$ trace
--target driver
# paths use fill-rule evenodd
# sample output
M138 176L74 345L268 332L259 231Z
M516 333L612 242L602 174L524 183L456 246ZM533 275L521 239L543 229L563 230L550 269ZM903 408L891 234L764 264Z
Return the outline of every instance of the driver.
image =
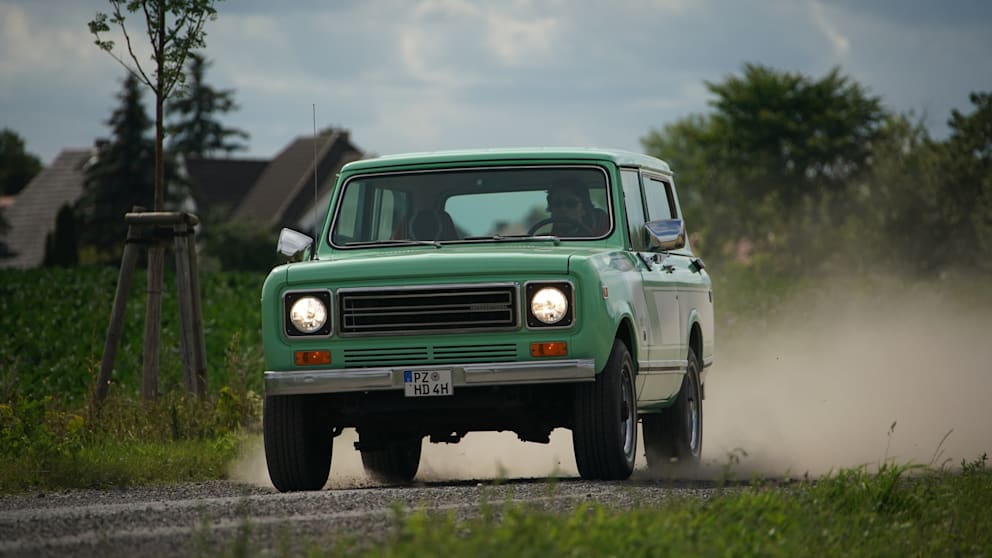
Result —
M609 230L609 220L605 212L593 206L588 189L578 185L559 185L549 188L547 198L547 211L551 214L552 226L550 233L555 236L572 237L587 237L600 236Z

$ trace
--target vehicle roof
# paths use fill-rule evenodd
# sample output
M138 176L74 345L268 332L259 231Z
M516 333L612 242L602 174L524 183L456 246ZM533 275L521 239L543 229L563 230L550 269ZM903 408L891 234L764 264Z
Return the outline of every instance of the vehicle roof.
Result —
M380 170L387 168L422 164L486 162L505 160L524 161L528 160L543 161L557 159L599 161L611 161L620 166L647 168L670 174L671 170L667 162L657 158L642 154L618 149L565 147L520 147L514 148L471 149L397 154L351 162L342 167L342 172L349 172L367 170Z

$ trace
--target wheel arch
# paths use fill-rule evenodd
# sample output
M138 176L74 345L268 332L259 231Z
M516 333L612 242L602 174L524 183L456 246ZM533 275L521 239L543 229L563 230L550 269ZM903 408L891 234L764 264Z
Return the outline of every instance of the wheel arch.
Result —
M624 316L619 323L614 337L624 342L631 356L635 369L635 375L637 366L639 349L634 326L629 316Z

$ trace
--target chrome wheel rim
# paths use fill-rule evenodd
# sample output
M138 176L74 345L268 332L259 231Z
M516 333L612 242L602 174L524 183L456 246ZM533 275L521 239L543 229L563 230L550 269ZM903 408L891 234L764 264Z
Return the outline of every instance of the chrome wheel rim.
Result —
M700 449L700 412L698 398L698 384L692 380L692 389L690 398L687 406L689 433L689 448L693 456L698 456Z
M621 421L620 425L622 438L624 442L623 449L624 454L628 461L632 460L635 449L636 439L636 412L633 394L631 389L630 372L625 366L622 374L621 397Z

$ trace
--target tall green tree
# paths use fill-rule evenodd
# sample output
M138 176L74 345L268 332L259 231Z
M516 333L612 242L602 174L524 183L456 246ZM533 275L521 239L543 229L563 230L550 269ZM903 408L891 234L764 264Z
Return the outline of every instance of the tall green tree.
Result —
M948 123L951 129L951 133L942 150L943 159L942 174L945 186L942 190L938 207L944 226L937 234L942 243L947 265L956 262L972 262L985 269L992 270L992 166L992 93L982 92L969 95L974 110L966 115L954 109Z
M164 112L165 103L177 85L182 85L185 80L184 66L189 52L205 47L205 22L216 18L215 0L109 0L113 9L110 15L98 12L88 26L97 46L111 55L151 90L155 97L155 157L154 210L162 210L165 201ZM135 54L127 28L125 11L132 14L139 12L145 24L152 51L153 71L146 71ZM111 31L111 25L118 27L125 38L127 53L132 63L125 62L123 54L116 53L114 41L102 38Z
M0 195L16 195L42 170L42 164L38 157L26 151L23 139L15 132L5 127L0 133Z
M145 111L142 88L136 77L129 73L124 80L122 91L118 94L119 104L107 122L111 130L111 139L99 147L95 163L87 168L83 194L77 203L76 210L81 223L81 242L94 248L100 254L99 259L113 261L119 258L127 229L123 216L137 204L149 209L153 203L155 145L149 133L153 124Z
M936 209L942 188L941 173L940 144L932 140L922 122L913 120L907 115L890 115L882 129L882 139L874 143L870 176L865 181L864 187L855 198L859 205L857 212L862 243L859 248L890 270L915 274L929 274L935 270L934 233L942 226Z
M844 211L851 209L849 192L869 171L873 145L880 139L887 114L879 98L869 95L865 88L833 69L820 79L748 63L740 76L731 76L722 81L705 84L713 96L710 113L684 118L659 130L651 130L641 141L646 151L671 161L685 199L686 211L697 225L697 243L709 257L742 258L742 244L749 248L743 252L775 254L780 263L786 254L798 266L806 264L819 247L810 244L831 242L830 236L817 233L825 227L833 228Z
M218 117L239 109L233 98L234 90L218 90L210 86L205 80L204 75L210 64L202 55L191 53L188 68L189 78L186 86L167 106L168 112L176 117L169 126L170 138L169 150L179 155L204 157L219 153L226 154L246 149L246 145L241 141L250 138L248 133L240 129L224 126Z

